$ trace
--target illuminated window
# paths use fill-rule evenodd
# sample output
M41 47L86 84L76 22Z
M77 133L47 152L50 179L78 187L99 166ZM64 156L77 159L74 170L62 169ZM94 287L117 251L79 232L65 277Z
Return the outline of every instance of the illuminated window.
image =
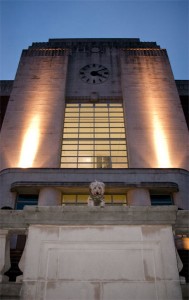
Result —
M62 204L65 205L78 205L87 204L87 199L88 201L89 194L64 194L62 197ZM114 195L104 195L104 197L106 205L122 205L127 204L126 195L124 194L118 194Z
M123 113L123 108L121 103L83 103L71 104L67 103L65 110L64 127L63 136L61 158L61 168L128 168L126 141L124 120Z

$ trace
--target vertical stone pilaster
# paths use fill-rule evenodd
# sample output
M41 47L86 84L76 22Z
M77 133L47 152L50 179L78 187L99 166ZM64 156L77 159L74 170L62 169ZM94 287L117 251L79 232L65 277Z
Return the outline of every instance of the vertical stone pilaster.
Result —
M129 190L127 194L127 200L129 205L138 206L147 206L151 205L150 196L149 191L147 189L139 188L136 188Z
M65 101L65 94L68 58L67 54L60 56L22 56L20 61L19 66L8 105L1 132L1 143L0 147L1 163L0 169L19 167L21 168L36 167L45 168L49 167L56 168L60 167L61 145L62 132Z
M40 190L38 204L40 206L56 206L61 205L61 191L58 190L58 189L51 187L45 187Z
M4 229L0 229L0 282L4 282L8 281L8 277L4 275L4 272L8 270L10 267L10 242L8 234L8 230Z
M123 101L126 118L127 144L129 163L129 168L188 168L188 131L175 82L170 65L169 60L164 50L159 50L143 53L143 51L138 49L134 50L130 49L122 52L120 58Z

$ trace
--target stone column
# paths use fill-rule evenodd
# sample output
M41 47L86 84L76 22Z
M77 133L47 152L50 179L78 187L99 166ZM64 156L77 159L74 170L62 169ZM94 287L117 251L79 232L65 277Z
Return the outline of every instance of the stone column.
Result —
M147 206L151 205L150 196L149 191L147 189L141 188L134 188L130 190L129 190L127 194L127 200L129 205L138 206Z
M61 205L61 191L53 187L45 187L40 190L39 197L38 205L41 206L56 206Z
M9 280L7 276L4 275L4 272L8 270L10 267L10 241L8 235L8 230L1 229L0 232L0 267L0 282L4 282Z

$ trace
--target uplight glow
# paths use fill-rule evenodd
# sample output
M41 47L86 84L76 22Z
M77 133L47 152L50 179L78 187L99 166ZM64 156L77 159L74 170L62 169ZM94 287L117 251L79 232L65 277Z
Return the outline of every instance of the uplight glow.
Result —
M39 128L40 124L39 116L36 116L32 118L32 119L24 136L21 152L20 159L17 167L24 168L32 167L37 151L39 143L39 136L40 132Z
M168 145L165 133L162 126L160 121L157 115L155 114L153 114L153 122L154 132L153 134L154 138L154 142L156 154L158 165L157 167L162 168L170 168L171 166L170 158L169 153Z

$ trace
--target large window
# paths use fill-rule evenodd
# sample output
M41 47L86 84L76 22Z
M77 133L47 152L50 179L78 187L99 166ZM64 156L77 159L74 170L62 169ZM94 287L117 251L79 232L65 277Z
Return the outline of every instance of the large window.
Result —
M126 142L124 120L122 103L94 103L96 104L88 103L68 103L66 106L65 113L61 160L61 168L128 168Z

